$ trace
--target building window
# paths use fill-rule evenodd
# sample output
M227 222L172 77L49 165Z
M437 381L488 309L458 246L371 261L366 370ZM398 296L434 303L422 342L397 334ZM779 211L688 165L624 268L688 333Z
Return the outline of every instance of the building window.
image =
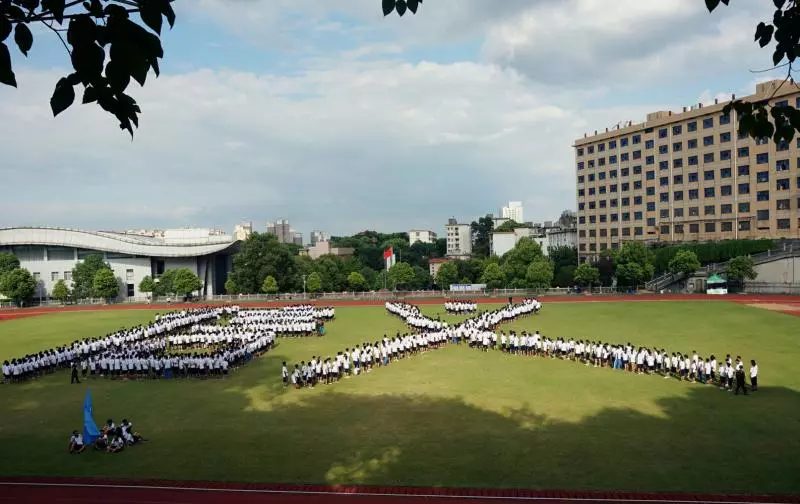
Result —
M616 193L617 191L617 184L611 184L609 187L609 192L612 193Z
M750 172L749 171L749 165L740 165L742 166L738 166L738 176L749 176Z
M689 200L694 200L699 199L699 190L697 189L690 189L688 192L688 196Z
M673 227L674 233L677 234L683 234L684 232L684 228L683 224L675 224Z
M738 204L738 212L741 213L749 213L750 211L750 203L748 202L743 202Z
M584 183L584 177L585 176L581 175L577 177L577 182L580 184Z
M655 203L656 202L648 202L646 206L647 211L654 211L656 210Z
M678 218L682 218L684 214L684 209L682 208L675 208L674 211L674 217Z
M629 153L626 152L621 154L621 161L626 162L624 161L629 161Z
M682 151L682 142L674 142L673 145L673 152L678 152Z
M789 190L790 186L790 182L789 178L783 178L785 179L780 179L776 180L776 189L780 191L787 190Z
M646 158L645 164L647 165L651 165L654 164L655 160L653 155L648 155Z
M697 139L689 139L687 142L687 148L690 149L696 149L697 147Z
M634 212L634 220L637 221L641 221L643 218L643 214L641 211L638 211Z
M688 174L688 181L689 183L698 182L699 178L698 179L698 174L697 172L693 172Z
M680 125L674 125L672 128L672 134L675 135L680 135L682 132L682 126Z
M777 219L777 228L781 230L786 230L790 229L790 219L786 218L782 218L784 219Z
M606 214L602 214L598 217L600 217L599 221L602 223L608 222L607 221L607 216Z
M595 161L593 160L589 160L588 163L588 167L590 168L594 168L595 166Z
M704 215L708 216L709 215L715 215L715 206L713 205L706 205L704 208Z
M689 132L693 132L697 130L697 123L696 121L692 121L692 122L687 123L687 131Z
M134 270L132 269L126 269L126 281L129 283L134 281Z
M667 160L664 160L659 162L659 169L662 170L667 170L669 169L669 165Z
M599 159L598 157L598 166L605 166L605 159L604 157L600 157Z
M769 154L767 153L758 153L756 157L756 163L759 164L768 164L769 162Z
M64 280L67 281L71 281L72 279L72 271L65 271L64 274Z
M629 183L626 182L621 184L621 190L624 192L626 192L630 190L630 183Z
M629 197L623 197L621 203L622 206L625 207L630 205L630 201Z
M646 140L645 143L645 149L653 149L654 147L654 140Z
M609 164L616 164L617 162L617 156L615 155L610 155L609 158Z
M699 224L695 223L689 225L689 232L694 234L699 233Z
M660 209L659 215L661 219L668 219L669 217L669 209L664 208L666 209Z
M605 180L606 178L606 172L599 172L598 175L598 180Z
M622 168L621 171L621 175L622 177L626 177L629 176L629 168Z
M610 140L608 144L609 151L610 150L616 149L616 140Z
M39 272L34 272L33 275L34 280L38 283L39 282L41 281L41 273Z
M708 233L714 233L716 230L716 224L713 222L707 222L709 223L705 223L704 228L705 232Z
M634 235L639 236L643 234L643 228L641 227L635 227L634 230Z
M584 154L584 149L582 148L577 148L577 156L583 156Z
M687 158L687 162L689 166L694 166L698 164L698 157L696 156L690 156Z
M622 221L626 222L630 221L630 213L628 212L623 212L622 215Z
M669 234L670 230L669 229L669 225L662 225L660 228L660 233L663 234Z
M767 190L757 191L757 201L769 201L769 191Z
M722 222L721 225L721 231L724 232L732 232L732 222L728 221L726 222Z
M720 171L720 178L722 179L729 178L732 176L732 172L731 168L722 168Z
M682 184L683 182L683 176L679 174L680 175L674 175L673 178L673 184Z
M635 196L634 199L634 205L641 205L643 200L642 197L643 196Z
M705 153L703 157L704 161L704 163L710 163L714 162L715 158L714 153L712 152L708 153Z
M742 195L745 194L749 194L750 192L750 188L749 183L742 183L738 185L738 194Z
M699 207L695 207L697 206L693 207L690 207L689 210L689 216L691 217L695 217L699 216Z
M761 210L757 210L757 220L760 221L768 221L770 217L769 214L769 210L767 209L763 209Z
M583 189L578 189L578 196L581 197L585 196L585 190Z
M714 198L715 196L715 188L713 187L708 187L704 189L704 197L707 198Z
M719 116L719 125L725 125L730 124L731 119L729 114L723 114Z
M627 137L624 137L620 139L620 146L623 147L627 147L629 142Z
M724 215L726 214L730 214L733 212L732 208L732 204L722 204L720 207L720 213Z
M756 178L758 183L764 183L769 182L769 171L759 171L761 172L757 172L757 174Z
M632 152L632 158L635 160L641 159L642 153L641 155L641 150L636 150Z
M703 129L706 129L713 128L714 124L713 118L704 118L703 121Z
M584 163L585 162L581 161L577 163L577 170L583 170L584 168Z
M710 146L714 145L714 137L710 135L703 138L703 145L706 146Z
M790 210L790 201L791 200L787 199L776 200L776 209L779 210Z
M633 167L633 171L634 175L636 175L641 174L642 170L642 166L640 165L638 165Z
M654 218L648 218L647 221L647 226L650 227L654 227L656 224L656 219Z
M731 158L731 151L729 150L723 150L721 151L720 152L720 160L724 161L726 160L730 160Z
M646 172L646 180L655 180L655 172L651 170Z
M630 228L623 228L622 231L622 236L630 236Z
M720 195L723 196L731 196L732 194L732 186L730 185L725 185L720 187Z
M776 160L776 171L788 171L790 168L790 164L788 159L784 159L780 160Z
M632 143L635 144L640 144L641 142L641 135L637 134L632 136Z
M683 191L675 191L673 194L673 200L676 201L682 201L683 199Z
M739 148L738 149L738 157L749 157L749 147L741 147Z
M776 146L776 151L780 152L781 151L785 151L789 149L789 145L787 141L785 140L781 140Z
M729 132L724 132L720 134L720 143L726 143L731 141L731 133Z
M669 185L669 177L663 176L665 177L660 177L660 186L664 187Z
M669 146L667 145L660 145L659 148L659 154L668 154L669 150Z
M589 223L592 224L596 223L596 216L592 215L590 216L589 217Z
M668 129L666 128L662 128L660 129L658 134L659 138L666 138L668 135Z
M739 221L738 225L739 231L748 231L751 229L750 222L751 221Z
M650 196L654 196L655 194L655 187L653 186L651 186L646 188L646 195Z
M616 213L612 213L611 216L611 222L618 222L619 218L619 215Z
M597 151L600 152L604 152L605 150L605 144L603 143L599 143L597 146Z
M704 180L707 181L713 181L715 178L715 174L714 170L708 170L704 171Z
M59 272L51 272L51 281L53 282L57 282L59 279Z

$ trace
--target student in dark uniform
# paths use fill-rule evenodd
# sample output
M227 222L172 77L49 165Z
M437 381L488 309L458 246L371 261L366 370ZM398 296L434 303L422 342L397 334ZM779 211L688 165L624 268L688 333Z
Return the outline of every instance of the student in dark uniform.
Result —
M735 372L735 378L736 382L735 395L738 395L739 389L743 389L744 395L747 395L747 390L745 384L745 374L744 370L742 366L738 366Z
M76 384L74 383L80 384L80 381L78 375L78 366L76 361L73 361L71 365L71 384Z

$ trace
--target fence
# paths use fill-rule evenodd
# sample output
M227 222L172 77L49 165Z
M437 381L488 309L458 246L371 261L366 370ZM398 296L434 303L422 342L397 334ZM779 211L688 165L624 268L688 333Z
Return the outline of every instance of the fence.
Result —
M258 294L219 295L194 299L190 302L203 303L246 303L278 301L290 302L351 300L374 301L428 299L442 298L455 299L496 298L501 303L511 296L517 298L539 296L573 296L588 293L595 295L619 294L618 289L607 287L596 287L591 289L578 290L565 288L535 289L490 289L469 292L457 291L382 291L319 293L286 293L274 295ZM114 301L114 304L142 304L165 305L184 302L181 298L161 297L150 298L138 296ZM63 306L59 301L44 299L35 299L24 306ZM103 299L85 299L67 303L71 305L102 305L108 303ZM15 307L11 302L0 302L0 308Z
M745 285L744 291L749 294L772 294L795 295L800 295L800 283L789 284L783 283L751 282L749 280Z

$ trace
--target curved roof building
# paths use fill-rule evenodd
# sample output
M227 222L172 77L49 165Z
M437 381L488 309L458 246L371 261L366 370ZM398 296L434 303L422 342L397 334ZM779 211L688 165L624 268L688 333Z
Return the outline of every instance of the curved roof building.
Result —
M231 236L211 233L209 229L187 229L167 230L155 235L150 235L44 227L16 227L12 228L0 228L0 251L12 252L20 261L22 267L28 269L38 280L40 287L39 297L46 297L58 280L70 281L72 268L89 254L101 254L122 281L122 297L145 297L138 290L138 284L145 275L156 278L168 269L189 268L199 276L204 286L200 294L205 295L221 294L227 274L231 267L232 255L238 247L238 242Z

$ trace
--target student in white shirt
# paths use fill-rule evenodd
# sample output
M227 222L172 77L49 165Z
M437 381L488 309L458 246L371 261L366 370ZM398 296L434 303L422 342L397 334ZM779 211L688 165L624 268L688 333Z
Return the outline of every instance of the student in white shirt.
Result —
M758 391L758 366L755 360L751 360L750 374L751 388L753 392Z
M77 430L73 432L69 442L69 454L79 454L85 450L85 447L82 436Z

